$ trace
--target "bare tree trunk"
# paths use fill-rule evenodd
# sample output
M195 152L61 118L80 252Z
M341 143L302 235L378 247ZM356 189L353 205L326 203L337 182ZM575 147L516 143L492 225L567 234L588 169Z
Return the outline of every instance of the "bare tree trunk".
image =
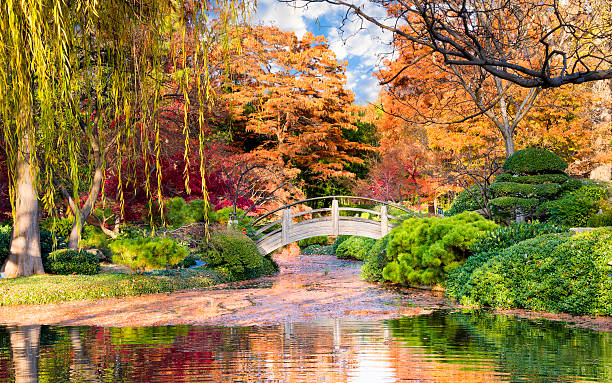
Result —
M512 132L503 132L504 144L505 142L506 156L508 157L512 156L515 152L515 147L514 143L513 134Z
M32 326L8 326L9 331L15 371L15 383L38 383L39 356L41 325L34 325Z
M5 277L10 278L44 273L40 249L39 209L37 192L35 184L35 174L36 170L31 162L31 147L29 133L25 132L20 143L20 149L17 155L16 180L15 191L16 196L15 207L15 215L10 254L4 267Z

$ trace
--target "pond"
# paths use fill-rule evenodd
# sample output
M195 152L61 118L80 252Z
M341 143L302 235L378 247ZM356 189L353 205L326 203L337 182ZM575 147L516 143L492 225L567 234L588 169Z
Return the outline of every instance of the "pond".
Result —
M382 382L405 381L456 382L526 381L531 382L612 381L612 333L571 327L559 322L521 319L480 311L437 310L430 314L383 321L333 319L288 323L271 326L234 327L204 326L120 327L0 326L0 382L165 382L224 381L247 382L251 381L314 382Z

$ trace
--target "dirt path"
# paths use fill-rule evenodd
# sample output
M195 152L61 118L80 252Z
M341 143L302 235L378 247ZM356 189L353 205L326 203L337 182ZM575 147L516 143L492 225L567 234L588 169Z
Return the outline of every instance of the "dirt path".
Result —
M278 275L245 282L216 286L209 289L121 298L90 300L43 305L0 306L0 324L92 325L97 326L145 326L182 324L205 325L262 325L327 318L368 319L388 319L400 316L425 314L440 308L458 308L449 304L440 293L420 290L403 290L401 293L359 280L360 263L339 260L331 256L304 256L292 257L286 254L281 254L275 257L282 269ZM579 326L612 331L612 318L573 317L568 315L542 314L515 310L506 314L531 318L541 318L571 322Z

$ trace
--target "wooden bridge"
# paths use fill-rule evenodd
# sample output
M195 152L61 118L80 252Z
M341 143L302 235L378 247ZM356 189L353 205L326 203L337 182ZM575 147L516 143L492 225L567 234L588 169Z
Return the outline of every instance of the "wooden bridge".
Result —
M400 219L388 213L388 208L393 207L411 214L413 213L405 207L391 203L368 198L352 196L328 196L308 199L285 205L258 218L253 222L254 226L274 219L256 231L260 237L256 243L260 252L264 254L270 253L288 244L305 239L318 236L355 235L377 239L383 237L394 227L401 223ZM293 213L291 207L298 205L303 205L309 202L331 200L331 208L319 208ZM359 201L380 206L380 211L364 208L349 206L339 203L347 201ZM364 212L375 219L360 217Z

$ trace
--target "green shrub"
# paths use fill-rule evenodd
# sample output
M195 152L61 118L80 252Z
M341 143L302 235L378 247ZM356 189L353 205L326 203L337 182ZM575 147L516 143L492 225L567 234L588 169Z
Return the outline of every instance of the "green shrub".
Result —
M479 187L474 185L458 193L455 200L452 204L450 208L445 214L447 216L452 216L456 215L465 211L473 211L481 209L484 203L482 199L482 192Z
M361 277L363 280L375 282L383 281L383 269L388 264L387 247L391 237L391 235L389 234L377 240L367 253L364 260L364 264L361 269Z
M203 248L200 251L202 259L207 263L207 267L227 277L232 280L239 280L250 279L276 272L278 269L275 263L269 257L261 255L253 241L244 234L236 232L216 232L211 235L209 243Z
M301 251L301 254L306 255L334 255L334 251L332 246L330 245L323 246L319 244L314 244L307 247Z
M567 230L562 226L551 223L544 223L537 221L533 222L514 223L505 227L500 227L488 233L484 236L478 239L469 247L473 255L469 257L463 265L448 273L446 277L445 287L447 295L454 298L459 299L465 296L469 296L469 291L473 288L472 277L472 273L504 249L516 244L524 240L547 234L556 233L567 233Z
M335 255L336 253L338 248L342 242L343 242L349 239L352 236L346 235L339 235L335 240L332 245L332 248L334 252Z
M596 214L590 217L587 223L588 228L589 227L603 227L612 226L612 208L604 211L600 214Z
M526 240L501 251L473 272L468 289L461 298L464 303L468 303L498 307L511 307L554 312L565 312L576 315L612 315L612 269L610 265L612 261L612 229L600 229L589 233L572 237L567 234L549 234Z
M0 269L4 264L4 263L8 257L10 252L10 247L12 232L12 225L8 224L6 225L1 225L0 228Z
M62 218L50 217L52 218L48 218L42 222L41 227L42 228L50 232L53 232L58 238L67 239L71 232L74 220L74 217Z
M519 175L535 175L545 173L562 173L567 169L567 165L565 161L555 154L547 150L538 148L527 148L516 152L510 157L506 161L503 166L503 170L507 173Z
M80 247L87 248L95 248L101 251L104 255L106 259L110 261L112 258L112 253L109 247L110 242L112 241L112 238L106 234L98 227L86 224L83 229L82 235L80 243Z
M481 235L496 228L496 224L472 212L464 212L452 217L439 218L435 217L419 219L411 219L404 222L392 231L392 238L387 248L390 261L383 271L383 276L385 280L406 285L430 285L442 282L445 274L460 266L469 255L469 246Z
M77 251L69 249L63 249L52 252L43 257L43 265L46 272L51 274L64 275L76 274L85 275L94 275L99 273L100 269L99 261L96 255L83 250L84 251Z
M309 238L298 241L298 245L302 250L313 245L327 246L329 243L329 237L327 236L318 236L310 238Z
M234 213L234 208L230 206L217 210L215 213L217 217L217 222L223 225L227 225L229 218L230 214ZM250 223L251 219L249 217L245 217L244 219L239 222L239 225L243 225L247 223ZM246 212L241 209L236 210L237 217L241 217Z
M165 201L164 206L164 218L167 225L176 228L190 223L205 222L207 217L210 223L218 221L218 214L214 211L210 209L210 204L208 204L202 199L195 199L188 202L178 196Z
M335 253L338 258L345 259L351 259L364 260L365 257L370 248L372 247L376 240L369 238L357 236L351 236L346 240L341 243L336 249Z
M113 262L124 265L136 271L150 270L171 267L176 267L190 253L186 248L174 241L168 238L142 237L131 239L122 239L113 241L109 246L113 253Z
M594 185L585 185L574 191L566 193L560 198L554 201L550 201L542 205L541 210L545 212L552 220L560 224L573 227L583 227L588 225L591 218L597 215L605 200L608 196L608 192L606 188Z

